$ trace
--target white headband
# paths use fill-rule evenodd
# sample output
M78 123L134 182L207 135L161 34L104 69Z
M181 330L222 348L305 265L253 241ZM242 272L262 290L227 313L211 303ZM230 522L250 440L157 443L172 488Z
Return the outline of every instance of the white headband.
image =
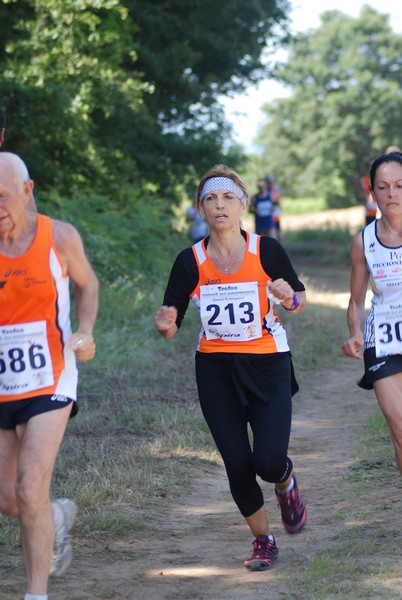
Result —
M200 196L200 202L202 202L205 196L209 193L216 190L223 190L228 191L233 193L240 199L243 204L247 204L244 192L242 191L240 187L236 185L232 179L228 177L212 177L206 181L201 191Z

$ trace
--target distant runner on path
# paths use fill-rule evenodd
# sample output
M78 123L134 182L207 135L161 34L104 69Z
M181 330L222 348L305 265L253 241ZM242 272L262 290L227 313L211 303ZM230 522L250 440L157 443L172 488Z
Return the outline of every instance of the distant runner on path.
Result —
M250 212L254 214L255 220L255 232L259 235L272 235L274 232L274 226L272 214L273 212L273 196L268 181L264 178L260 178L257 182L258 193L252 196L249 207ZM274 234L273 237L277 237Z
M281 244L272 238L244 232L241 228L241 218L247 206L248 196L244 183L233 170L223 165L217 165L204 174L197 189L197 208L208 224L210 236L178 254L172 269L162 305L155 314L155 327L168 340L178 332L191 298L199 311L202 325L196 355L196 376L200 403L205 418L225 465L233 498L254 536L252 555L244 563L248 570L257 571L268 569L278 554L274 535L270 530L262 492L256 476L274 484L285 530L290 533L298 532L306 523L306 508L301 497L288 453L291 426L292 396L298 390L286 334L277 316L275 304L296 315L305 305L305 290ZM253 433L252 445L248 433L249 424Z
M351 247L351 259L352 267L350 283L350 297L347 315L350 336L341 347L345 355L359 359L364 358L365 372L358 385L365 389L374 389L378 403L386 419L395 451L396 462L402 475L402 155L399 151L380 155L372 164L370 174L370 187L381 213L381 217L368 225L353 239ZM371 308L365 323L364 335L362 329L365 311L365 301L369 279L371 279L373 294Z

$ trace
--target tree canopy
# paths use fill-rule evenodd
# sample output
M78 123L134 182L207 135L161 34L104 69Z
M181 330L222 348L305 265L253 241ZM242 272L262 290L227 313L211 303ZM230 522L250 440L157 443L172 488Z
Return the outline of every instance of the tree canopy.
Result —
M356 185L360 177L367 172L370 161L392 144L401 145L402 117L402 35L393 32L387 15L383 15L365 5L356 19L335 10L321 14L321 25L318 29L298 34L292 41L288 61L278 68L277 78L292 89L291 97L278 99L263 107L268 120L261 130L258 141L266 152L267 170L276 174L285 192L297 197L310 194L327 197L329 206L350 204L354 201Z
M262 77L261 51L269 45L286 37L287 0L229 0L224 3L202 0L77 0L2 0L0 26L0 105L6 108L8 124L6 149L17 152L24 157L34 177L41 187L65 190L93 187L119 195L123 184L169 188L224 158L229 130L217 98Z

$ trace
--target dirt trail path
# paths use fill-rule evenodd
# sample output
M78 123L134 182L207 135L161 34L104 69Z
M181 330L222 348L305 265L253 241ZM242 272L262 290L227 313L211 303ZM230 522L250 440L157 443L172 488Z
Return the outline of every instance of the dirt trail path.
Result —
M307 559L324 557L337 546L344 557L348 547L347 541L357 525L352 516L365 513L370 536L379 536L387 554L373 556L374 561L381 560L395 571L391 579L383 578L377 585L381 593L373 594L373 582L367 573L367 598L385 598L384 591L389 589L389 599L402 599L402 536L399 530L401 510L401 483L392 481L399 491L399 496L391 499L381 488L368 498L351 494L350 476L345 477L345 470L356 462L359 441L369 418L377 410L374 395L359 389L355 383L361 373L361 363L343 358L336 371L318 372L308 389L304 389L295 397L293 427L290 452L295 461L300 487L308 507L308 520L303 532L294 536L287 535L282 528L272 486L263 484L272 529L276 535L280 554L275 567L271 571L250 574L244 568L241 563L250 552L252 539L230 496L223 467L211 465L196 473L190 488L180 496L161 498L159 507L140 513L140 517L158 532L150 536L131 536L106 546L99 538L91 547L76 549L72 565L67 575L50 583L50 600L207 600L278 600L288 598L300 600L315 600L314 596L298 593L297 580ZM19 564L11 569L3 570L0 582L0 600L21 600L12 590L24 586ZM351 515L349 523L340 518L340 514ZM362 573L368 564L361 562ZM332 598L346 598L335 594Z

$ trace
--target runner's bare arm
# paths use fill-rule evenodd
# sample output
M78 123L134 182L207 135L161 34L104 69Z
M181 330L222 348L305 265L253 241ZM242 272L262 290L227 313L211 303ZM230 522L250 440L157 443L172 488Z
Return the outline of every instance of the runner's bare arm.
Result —
M98 310L98 280L87 258L80 235L72 225L62 222L53 220L53 233L56 246L62 260L65 271L70 277L74 286L76 309L78 324L77 330L71 337L70 344L79 361L84 362L94 357L95 353L95 343L93 337L93 330Z
M364 345L364 340L362 326L364 321L365 301L369 279L369 272L365 261L362 237L359 232L352 241L350 254L352 267L350 281L350 297L347 312L347 319L350 337L342 344L342 350L346 356L362 359L361 351Z
M157 330L166 339L170 339L174 337L178 330L176 323L177 315L178 313L176 307L172 306L168 306L162 305L155 314L154 320L155 326Z

